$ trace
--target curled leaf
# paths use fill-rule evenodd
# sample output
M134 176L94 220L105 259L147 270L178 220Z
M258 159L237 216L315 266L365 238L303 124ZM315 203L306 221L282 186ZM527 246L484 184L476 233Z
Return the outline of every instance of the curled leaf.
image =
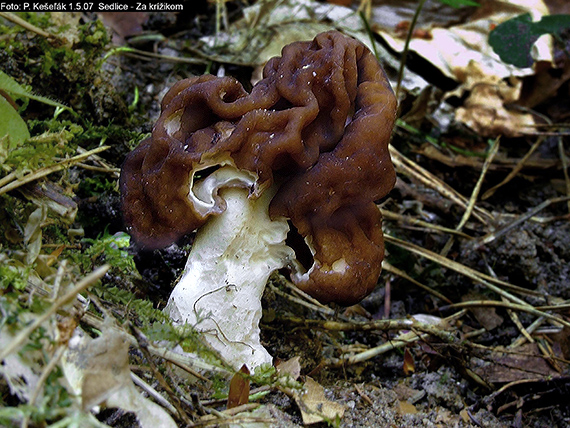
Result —
M42 231L41 227L47 217L47 209L43 206L36 209L29 217L24 230L24 243L27 247L28 252L26 256L26 260L28 264L33 264L41 252L42 238Z

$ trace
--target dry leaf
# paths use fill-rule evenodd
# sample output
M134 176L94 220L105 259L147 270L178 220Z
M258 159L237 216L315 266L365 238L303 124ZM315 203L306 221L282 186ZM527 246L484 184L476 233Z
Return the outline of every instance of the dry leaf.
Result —
M300 357L296 356L286 361L281 361L276 364L276 368L277 372L280 376L290 376L293 380L297 380L299 377L301 372Z
M499 326L503 323L503 317L497 314L496 308L492 307L475 307L470 309L473 314L479 323L488 331L492 330ZM462 296L462 301L484 300L484 296L480 294L472 292Z
M469 96L462 108L457 110L456 120L465 124L481 135L491 137L503 134L512 138L532 129L527 127L534 124L533 116L503 107L519 99L522 77L535 74L532 68L519 68L503 62L488 43L489 32L497 25L520 14L529 13L536 20L550 12L542 0L522 0L500 1L481 0L480 7L451 8L435 1L427 2L422 10L416 29L427 33L430 37L413 37L408 48L424 58L442 73L460 84L454 92L446 94L446 98L453 95L462 98L466 92ZM409 22L417 7L417 1L407 0L388 0L374 5L372 13L375 27L392 49L403 52L407 31L401 31L402 24ZM553 64L552 41L550 35L540 38L533 47L533 56L536 61L542 61Z
M472 60L465 69L465 80L461 87L460 91L470 91L470 96L464 101L464 106L457 109L455 119L460 122L464 123L480 135L488 137L503 135L510 137L517 137L534 129L535 122L532 115L515 110L506 110L505 105L511 104L519 99L522 85L522 81L512 78L508 84L497 76L488 73Z
M398 412L402 415L410 414L414 414L418 413L418 411L416 407L411 403L407 401L399 401L398 408Z
M100 337L92 339L79 330L77 334L69 341L69 347L62 360L62 366L65 377L75 394L80 396L85 410L105 402L108 407L119 408L127 412L134 412L142 428L176 428L175 422L164 409L148 399L144 398L137 390L130 376L128 353L129 345L125 334L115 328L112 321L106 320Z
M235 373L230 382L227 404L227 409L230 409L248 403L249 399L250 385L250 380L249 378L250 372L246 365L244 364L239 371Z
M396 394L398 399L402 401L406 401L415 402L426 394L425 390L419 390L412 388L408 386L403 383L398 383L392 387L392 391Z
M504 383L530 379L548 379L561 376L560 374L549 365L540 352L536 343L532 343L517 347L513 349L507 349L500 347L496 348L481 366L474 369L475 373L480 376L489 383Z
M462 409L459 413L463 422L466 423L470 422L471 420L470 416L469 415L469 411L466 409Z
M366 31L361 18L353 9L333 4L307 0L281 0L266 2L255 2L250 6L243 8L243 18L232 23L226 32L220 32L213 36L202 37L201 41L207 46L216 47L216 56L229 62L258 67L266 63L269 58L280 56L282 47L294 41L312 40L317 33L331 30L331 22L335 23L334 27L357 38L369 46L370 39Z
M47 217L47 210L43 205L31 213L24 229L24 243L26 246L28 251L26 255L26 262L28 265L32 265L40 254L42 242L42 230L41 228Z
M70 197L65 195L65 191L60 185L47 181L34 182L19 188L19 192L23 194L26 198L38 206L44 206L61 217L65 217L65 220L71 223L74 221L78 210L78 204Z
M42 350L33 350L31 347L28 351L21 353L13 352L0 362L0 374L8 386L11 394L17 397L23 402L28 402L36 389L40 378L41 368L41 354ZM0 337L0 349L6 348L14 338L14 337L7 328L3 328Z
M415 366L414 359L410 351L409 352L409 348L405 348L404 352L404 356L403 371L406 376L410 375L415 372Z
M479 64L487 75L497 75L500 79L512 76L530 75L534 72L530 69L521 69L505 63L495 54L488 42L488 35L491 28L507 20L523 13L530 13L535 20L550 12L542 0L520 0L500 1L481 0L482 8L463 8L459 9L443 6L438 2L430 2L422 11L424 23L420 21L419 25L425 25L430 32L432 39L414 38L410 41L409 49L424 57L428 62L436 67L445 75L455 80L462 82L471 61ZM409 0L391 0L391 2L382 2L373 7L373 21L381 28L380 33L390 46L398 52L403 50L405 42L405 32L403 37L396 24L410 19L417 7L417 1ZM548 39L540 39L535 46L536 53L535 59L550 61L552 56ZM435 9L430 16L429 5Z
M326 399L324 392L324 388L318 383L308 376L304 386L304 391L296 395L295 399L301 411L303 422L305 424L311 424L326 421L332 421L343 417L345 410L345 405Z
M115 32L116 36L113 37L116 44L124 44L125 40L124 39L129 37L141 34L143 31L142 25L148 20L149 14L145 12L127 12L123 13L109 12L99 12L98 15L101 21Z

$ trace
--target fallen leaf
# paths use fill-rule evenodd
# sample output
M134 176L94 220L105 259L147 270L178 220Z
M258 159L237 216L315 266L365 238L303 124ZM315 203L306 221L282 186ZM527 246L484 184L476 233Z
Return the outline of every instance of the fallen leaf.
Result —
M533 130L535 123L533 115L515 110L507 110L505 106L516 102L520 96L523 81L511 77L509 83L495 75L489 74L475 61L470 61L465 70L465 76L462 86L453 94L459 94L465 91L469 92L469 96L465 101L463 106L457 109L455 119L463 123L481 135L488 137L503 135L510 137L516 137Z
M464 104L464 107L457 108L455 120L463 123L480 135L484 137L494 137L499 135L503 135L510 138L519 137L533 130L535 125L532 115L506 109L503 103L505 102L497 87L485 84L481 84L471 94Z
M248 403L249 399L250 385L250 380L249 378L250 372L246 365L244 364L239 371L235 373L230 382L227 404L227 409L230 409Z
M44 205L33 211L30 215L24 229L24 243L26 246L28 251L26 255L26 261L28 265L32 265L38 257L41 251L42 241L42 226L47 217L47 210Z
M98 15L100 19L103 23L114 31L117 36L114 41L118 44L122 44L126 41L123 39L140 34L143 32L142 25L149 19L149 14L145 12L126 12L122 13L110 12L99 12Z
M499 326L504 322L503 317L497 314L496 308L492 307L475 307L470 309L472 313L480 324L488 331L492 330ZM462 296L462 301L484 300L484 296L480 294L472 292Z
M446 76L461 82L471 61L478 63L487 75L497 75L500 79L512 76L530 75L534 72L529 68L522 69L503 62L494 52L488 41L489 29L522 13L530 13L534 20L548 14L548 9L541 0L512 0L508 2L484 2L490 4L486 7L457 9L449 7L443 7L432 1L432 10L425 8L422 11L424 21L419 21L417 28L424 26L430 30L431 39L414 38L410 41L409 50L415 52L437 68ZM409 0L393 0L390 2L383 2L373 8L374 21L378 26L380 34L393 49L399 52L403 51L405 43L405 36L398 32L395 23L411 18L417 7L417 2ZM552 55L548 41L540 39L535 47L537 52L534 60L552 61Z
M497 348L480 363L479 367L474 367L473 371L489 383L505 383L523 380L534 379L542 379L559 377L561 375L549 365L540 352L536 343L521 345L513 349Z
M98 405L105 403L108 407L119 408L127 412L134 412L142 428L176 428L176 424L169 414L161 407L140 394L132 381L129 363L129 344L125 334L115 328L111 319L105 321L101 336L95 339L90 338L81 331L69 341L68 347L62 359L62 368L66 379L70 387L76 395L80 396L84 409L88 410Z
M519 15L504 22L495 28L489 35L489 43L504 62L509 63L521 68L530 67L533 63L533 59L531 53L532 47L541 35L558 33L570 27L570 15L557 15L543 16L540 21L533 21L530 13Z
M410 40L409 50L422 57L447 77L459 83L457 89L446 94L445 100L454 95L461 99L468 96L463 106L457 110L455 119L465 124L481 135L489 137L500 135L516 137L533 130L534 121L532 116L504 107L518 101L521 93L522 77L533 75L535 71L530 67L520 68L505 62L497 55L489 43L489 32L498 25L521 14L529 14L536 22L550 13L542 0L513 0L508 2L480 1L481 7L464 7L456 9L433 2L427 2L420 15L420 19L415 28L429 33L429 37L415 37ZM372 13L375 28L391 48L400 53L405 48L407 31L402 32L398 24L410 20L417 7L417 2L409 0L390 0L374 4ZM549 35L538 39L533 46L533 60L553 65L552 39Z
M296 394L295 399L301 411L303 422L305 424L311 424L326 421L331 421L342 418L346 409L343 404L326 399L324 392L324 388L318 383L308 376L304 386L304 392Z
M278 374L282 376L290 376L293 380L297 380L299 378L301 371L300 358L301 357L297 356L285 361L281 361L276 364L276 369Z
M410 387L403 383L398 383L392 387L392 391L396 394L399 400L404 401L408 401L413 402L417 401L418 397L421 397L425 395L425 390L418 390Z
M398 406L398 412L402 415L410 414L414 414L418 413L418 411L416 407L411 403L407 401L399 401Z
M0 375L6 383L9 388L9 392L23 402L28 402L30 398L38 387L38 382L40 382L41 364L42 358L41 356L42 350L31 348L23 353L14 352L9 355L2 361L0 361ZM0 349L4 349L10 344L14 337L7 328L3 328L0 337ZM52 327L48 326L48 331ZM34 320L26 320L30 322Z
M415 371L415 366L414 359L410 351L409 352L409 348L405 348L404 353L403 373L407 376L414 373Z

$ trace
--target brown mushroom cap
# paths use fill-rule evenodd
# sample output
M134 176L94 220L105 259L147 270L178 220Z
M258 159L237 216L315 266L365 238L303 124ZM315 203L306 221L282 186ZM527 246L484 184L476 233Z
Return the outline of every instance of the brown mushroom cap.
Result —
M231 164L258 176L250 196L256 197L275 181L282 184L271 203L270 215L288 217L313 250L315 263L307 274L292 276L297 286L323 302L335 302L345 305L356 303L372 291L379 277L384 250L380 213L374 202L387 194L395 183L395 174L388 152L388 144L396 113L397 103L387 78L374 56L363 44L336 31L319 34L312 42L297 42L284 47L281 57L272 58L264 68L263 77L248 94L238 81L229 77L202 76L183 80L173 86L162 102L162 113L149 138L127 156L121 178L124 217L130 234L144 247L155 248L167 245L202 225L210 215L222 212L225 206L221 200L207 213L199 212L190 204L188 193L192 174L213 165Z

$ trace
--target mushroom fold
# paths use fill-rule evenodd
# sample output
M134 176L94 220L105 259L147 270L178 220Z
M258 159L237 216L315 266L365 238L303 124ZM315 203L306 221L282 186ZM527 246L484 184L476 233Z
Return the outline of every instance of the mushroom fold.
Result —
M375 203L391 190L395 181L395 172L389 156L388 145L397 110L397 101L383 70L374 56L363 44L336 31L318 34L313 41L292 43L283 48L281 57L272 58L265 66L262 79L248 93L235 78L206 75L185 79L174 85L162 101L162 113L149 138L126 157L121 177L122 206L129 233L144 248L158 248L174 242L182 236L199 228L211 217L221 213L227 208L220 192L198 204L189 196L191 185L210 169L230 167L246 177L248 197L255 201L268 189L277 189L269 205L271 219L287 218L305 240L313 255L313 263L310 269L293 272L291 278L298 287L324 303L335 302L345 306L356 303L370 293L378 281L384 252L380 213Z

